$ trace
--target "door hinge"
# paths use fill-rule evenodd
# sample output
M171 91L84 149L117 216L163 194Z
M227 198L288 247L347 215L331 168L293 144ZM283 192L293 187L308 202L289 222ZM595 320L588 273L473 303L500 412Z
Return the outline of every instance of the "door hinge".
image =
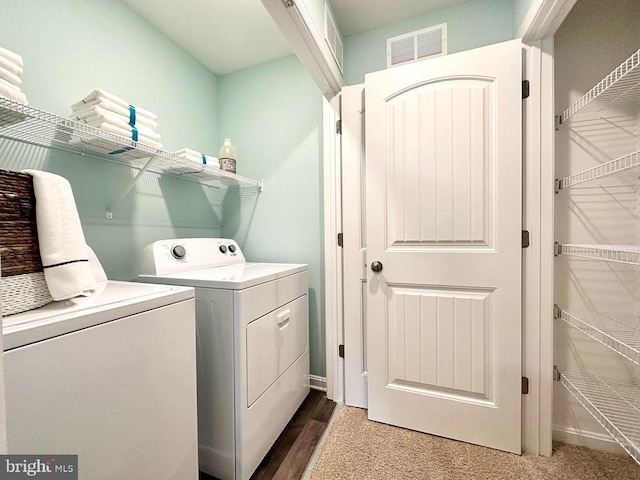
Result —
M522 83L522 98L525 99L529 97L530 95L530 82L527 80L523 80Z
M294 0L282 0L285 7L289 8L290 7L294 6Z
M522 233L522 248L528 248L530 245L530 235L528 230L523 230Z
M336 121L336 134L342 134L342 123L341 119L340 119Z
M338 354L340 358L344 358L344 345L342 344L338 346Z
M526 377L522 377L522 383L521 381L522 390L522 394L525 395L529 393L529 379Z
M337 240L338 246L343 247L343 233L338 233L337 238Z

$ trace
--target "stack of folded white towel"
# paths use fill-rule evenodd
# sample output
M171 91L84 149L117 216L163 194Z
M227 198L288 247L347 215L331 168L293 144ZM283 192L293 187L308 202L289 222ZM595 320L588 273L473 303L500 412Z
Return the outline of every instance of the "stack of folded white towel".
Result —
M27 98L21 90L22 80L21 78L23 70L23 61L20 55L6 49L0 47L0 95L20 103L27 104Z
M156 133L157 123L157 115L141 107L131 105L115 95L100 89L96 89L84 98L71 106L72 112L69 118L101 129L108 132L124 136L132 140L158 149L162 148L160 133Z
M173 153L185 159L200 165L204 171L205 165L211 166L215 168L220 168L220 163L218 158L202 153L192 149L184 148L180 150Z

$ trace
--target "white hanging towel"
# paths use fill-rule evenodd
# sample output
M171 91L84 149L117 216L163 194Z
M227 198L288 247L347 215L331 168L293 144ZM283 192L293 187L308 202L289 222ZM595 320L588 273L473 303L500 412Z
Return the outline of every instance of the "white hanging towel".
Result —
M9 60L20 67L23 67L23 61L21 56L7 49L0 47L0 56L5 58Z
M46 282L52 298L58 301L89 294L96 289L96 281L91 268L85 239L70 184L65 178L48 172L33 170L22 171L33 176L34 193L36 200L36 221L40 253Z
M72 110L77 110L82 107L82 105L98 99L106 99L116 103L126 108L130 107L130 104L117 96L105 91L101 89L96 89L88 95L78 102L75 103L71 106ZM135 106L136 112L153 120L157 120L157 115L141 107Z

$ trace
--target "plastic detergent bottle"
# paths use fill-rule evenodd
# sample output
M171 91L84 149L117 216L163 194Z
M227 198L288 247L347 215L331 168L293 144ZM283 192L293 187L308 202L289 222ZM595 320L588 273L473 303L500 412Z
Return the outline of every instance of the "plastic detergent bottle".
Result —
M230 138L225 138L224 143L220 150L219 154L220 168L225 171L236 173L236 149L231 143Z

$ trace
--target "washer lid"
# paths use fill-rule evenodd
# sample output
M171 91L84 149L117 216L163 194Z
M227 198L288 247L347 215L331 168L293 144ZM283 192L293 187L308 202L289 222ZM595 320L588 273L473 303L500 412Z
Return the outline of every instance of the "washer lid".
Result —
M60 335L167 305L195 297L191 288L130 282L106 281L99 282L97 290L88 297L78 297L64 301L54 302L37 309L5 317L3 319L4 349L7 350Z
M139 275L140 280L177 285L184 285L194 287L238 290L248 288L266 282L307 270L307 264L248 263L233 265L181 272L159 276L147 275Z

